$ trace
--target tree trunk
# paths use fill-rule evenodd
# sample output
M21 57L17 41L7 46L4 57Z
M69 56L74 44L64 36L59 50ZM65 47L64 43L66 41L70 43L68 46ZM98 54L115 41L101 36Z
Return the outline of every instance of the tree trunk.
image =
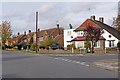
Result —
M94 52L94 44L92 40L92 47L91 50L93 54Z

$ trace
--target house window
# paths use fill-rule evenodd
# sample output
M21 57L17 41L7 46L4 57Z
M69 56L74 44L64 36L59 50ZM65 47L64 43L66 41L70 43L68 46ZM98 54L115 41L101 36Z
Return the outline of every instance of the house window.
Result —
M40 37L40 41L43 41L43 37Z
M109 38L111 38L111 35L109 35Z
M73 36L70 37L73 38Z
M84 32L83 31L79 31L78 33L77 31L77 36L83 36L84 34Z
M47 36L45 36L45 40L47 40Z
M82 41L76 41L75 44L76 48L79 47L84 47L84 42Z
M96 41L98 42L95 42L94 47L100 47L100 41Z
M27 40L24 40L24 42L27 42Z
M50 37L53 39L53 36Z
M71 36L71 31L67 31L67 36Z
M114 41L109 41L109 47L114 47Z
M30 39L30 37L28 40L29 43Z

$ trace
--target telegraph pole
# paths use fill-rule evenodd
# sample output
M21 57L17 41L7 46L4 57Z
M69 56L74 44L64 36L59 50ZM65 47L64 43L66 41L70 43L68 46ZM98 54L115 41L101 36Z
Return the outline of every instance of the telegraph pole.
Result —
M37 32L38 20L38 12L36 12L36 54L37 52Z

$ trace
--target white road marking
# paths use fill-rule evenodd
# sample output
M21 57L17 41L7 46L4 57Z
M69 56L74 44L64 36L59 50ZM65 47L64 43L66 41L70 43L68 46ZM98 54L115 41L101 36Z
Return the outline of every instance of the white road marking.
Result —
M53 59L57 59L59 58L55 58Z
M73 60L72 63L75 63L77 61Z
M78 60L76 63L80 63Z
M82 62L79 64L84 65L85 65L85 62Z
M89 65L85 62L76 61L74 60L66 59L58 57L59 58L55 58L53 59L57 59L69 62L74 63L80 64L84 66L89 67L91 65Z
M73 60L68 60L68 62L71 62Z

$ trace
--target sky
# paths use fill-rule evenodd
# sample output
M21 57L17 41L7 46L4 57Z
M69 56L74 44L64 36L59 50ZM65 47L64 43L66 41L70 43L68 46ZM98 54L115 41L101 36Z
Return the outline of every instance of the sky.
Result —
M99 21L99 17L104 17L104 23L109 24L107 25L112 25L112 23L113 17L117 17L118 13L118 3L116 2L3 2L2 5L2 21L8 21L11 23L11 27L13 31L13 35L17 35L17 32L20 32L20 34L23 34L25 30L28 33L29 30L34 31L35 31L35 12L38 11L38 28L40 28L40 30L52 28L56 28L57 27L56 24L59 23L60 27L63 28L67 29L69 28L69 24L72 24L74 29L75 28L79 27L87 18L90 18L90 16L95 15L97 21L98 19Z

